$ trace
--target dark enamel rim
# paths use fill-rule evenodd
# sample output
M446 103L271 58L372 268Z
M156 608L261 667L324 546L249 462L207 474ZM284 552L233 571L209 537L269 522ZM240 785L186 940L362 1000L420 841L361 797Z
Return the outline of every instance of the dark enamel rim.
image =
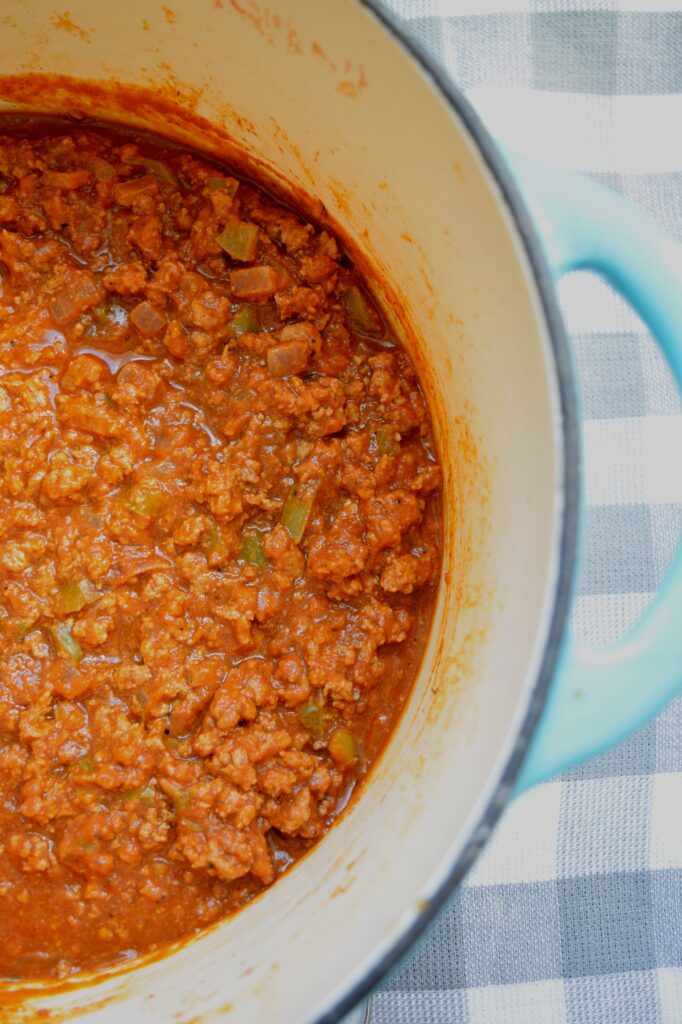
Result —
M421 45L408 35L379 0L355 0L389 33L451 108L456 118L463 123L483 160L498 186L533 273L553 355L563 447L562 486L564 500L558 561L556 592L540 666L527 711L513 750L490 799L469 839L443 881L417 919L394 944L332 1008L317 1019L317 1024L336 1024L396 965L436 916L477 858L500 815L508 802L548 695L568 617L575 564L580 490L580 451L575 379L569 346L558 307L553 279L541 244L528 211L505 163L477 114L443 69Z

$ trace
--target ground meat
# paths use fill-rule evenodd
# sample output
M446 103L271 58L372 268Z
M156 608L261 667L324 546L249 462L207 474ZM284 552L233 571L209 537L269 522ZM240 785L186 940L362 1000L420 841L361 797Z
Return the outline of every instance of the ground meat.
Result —
M29 834L11 834L7 841L7 850L9 854L17 863L21 871L27 873L47 872L49 868L55 868L57 863L52 848L52 842L43 836L29 833Z
M139 260L120 265L115 269L105 274L103 278L104 284L108 292L117 293L123 296L128 296L143 293L147 279L147 274L144 266Z
M425 643L439 568L440 480L427 409L409 358L390 336L357 273L334 240L257 189L195 156L111 131L7 122L0 138L0 371L0 974L7 977L51 976L113 962L181 938L243 905L327 832L380 753L406 699Z

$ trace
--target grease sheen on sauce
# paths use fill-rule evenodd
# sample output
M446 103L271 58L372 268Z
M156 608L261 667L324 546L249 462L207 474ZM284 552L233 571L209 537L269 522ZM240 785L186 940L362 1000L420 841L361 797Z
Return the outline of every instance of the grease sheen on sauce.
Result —
M95 125L3 118L0 123L0 973L5 978L56 977L129 958L182 938L244 905L326 834L380 753L403 707L424 647L440 563L440 470L434 455L429 414L409 357L391 336L354 267L333 238L228 169L166 143Z

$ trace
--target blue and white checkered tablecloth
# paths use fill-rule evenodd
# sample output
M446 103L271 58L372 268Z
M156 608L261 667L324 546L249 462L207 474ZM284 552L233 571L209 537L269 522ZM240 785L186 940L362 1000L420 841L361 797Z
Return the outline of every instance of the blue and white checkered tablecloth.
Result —
M373 1024L682 1024L682 699L677 700L646 728L614 750L525 794L508 809L486 851L426 937L372 996L368 1017ZM551 165L584 171L621 192L657 222L676 242L671 254L682 272L682 0L388 0L388 6L446 67L499 139ZM641 322L610 289L588 274L576 274L561 283L559 295L577 360L583 395L587 519L586 543L573 621L576 632L594 643L617 637L650 601L671 558L682 520L682 410L671 377Z

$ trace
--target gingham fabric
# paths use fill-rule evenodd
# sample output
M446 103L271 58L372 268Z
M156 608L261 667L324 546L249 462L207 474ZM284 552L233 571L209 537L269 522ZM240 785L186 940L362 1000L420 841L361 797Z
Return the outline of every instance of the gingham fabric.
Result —
M370 1024L682 1024L682 700L677 700L646 728L614 750L523 795L508 809L484 854L425 938L371 997ZM638 205L676 241L671 257L682 267L682 0L388 0L388 6L443 64L468 95L494 135L524 153L552 165L588 172ZM574 630L595 644L616 638L646 606L669 564L682 520L682 420L680 400L662 359L636 316L599 280L581 273L565 280L558 289L582 384L587 510L585 551L573 617Z

